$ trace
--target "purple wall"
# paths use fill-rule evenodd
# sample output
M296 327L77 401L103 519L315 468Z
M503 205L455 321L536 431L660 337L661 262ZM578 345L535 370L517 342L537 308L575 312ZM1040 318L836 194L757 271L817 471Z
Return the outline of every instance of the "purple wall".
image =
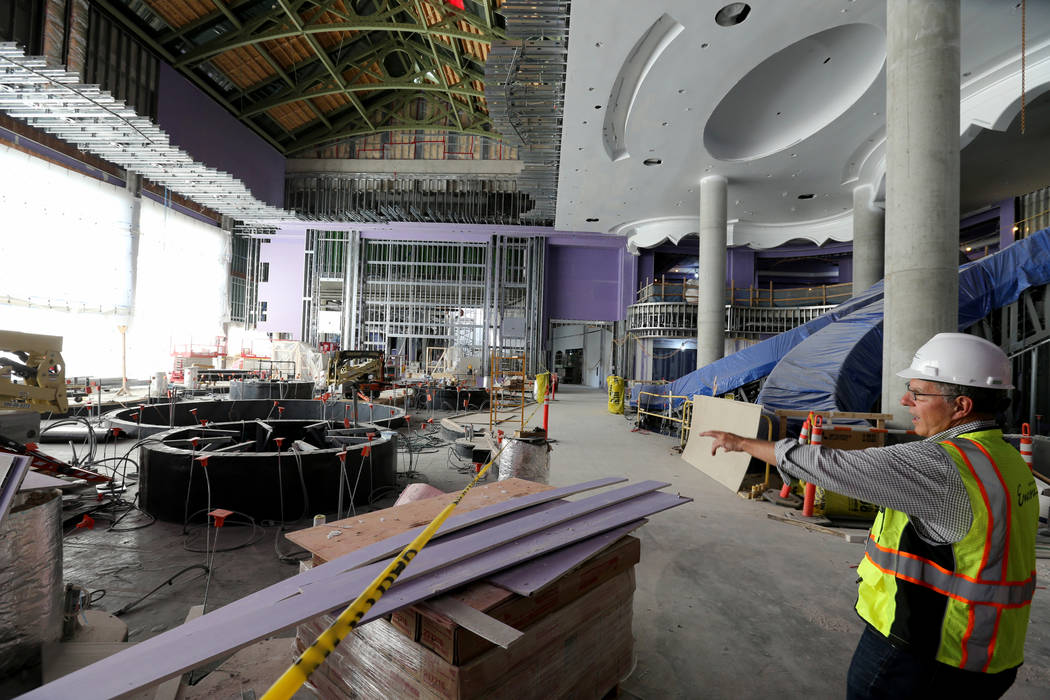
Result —
M752 287L755 283L755 251L747 246L729 248L727 258L727 284L736 289Z
M853 281L853 261L852 256L847 258L839 258L838 263L838 283L849 283Z
M650 250L640 250L637 265L637 278L639 287L649 283L655 278L655 253Z
M1015 201L1012 197L999 203L1000 242L999 249L1002 250L1014 243L1015 239L1014 231L1015 219Z
M209 166L229 173L243 182L257 198L273 206L284 207L285 158L268 143L245 126L222 107L165 63L160 62L158 100L158 124L170 135L172 143L187 152L195 159Z
M305 254L305 242L303 238L293 237L276 237L270 239L270 243L263 243L260 252L260 261L269 263L269 282L259 282L259 300L268 303L267 321L257 324L258 330L265 332L286 332L292 334L292 339L301 340L302 308L302 295Z
M610 321L620 320L623 316L622 304L624 296L621 286L624 265L621 259L622 241L619 247L588 247L565 245L552 245L548 247L546 277L547 283L548 317L558 319Z

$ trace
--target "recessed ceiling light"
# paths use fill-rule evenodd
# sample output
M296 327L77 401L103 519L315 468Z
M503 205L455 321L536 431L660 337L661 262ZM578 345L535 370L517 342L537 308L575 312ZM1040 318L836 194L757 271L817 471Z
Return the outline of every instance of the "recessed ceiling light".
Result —
M585 220L588 222L598 222L599 220L599 218L595 217L590 217Z
M808 193L804 194L800 194L797 198L800 200L804 200L813 199L815 195L812 193Z
M595 105L594 108L597 109L601 109L602 107L602 105Z
M662 160L658 158L648 158L643 161L643 164L647 166L656 166L662 164Z
M719 10L715 16L715 21L719 26L728 27L734 26L739 24L746 20L750 13L751 7L747 3L735 2L726 5Z

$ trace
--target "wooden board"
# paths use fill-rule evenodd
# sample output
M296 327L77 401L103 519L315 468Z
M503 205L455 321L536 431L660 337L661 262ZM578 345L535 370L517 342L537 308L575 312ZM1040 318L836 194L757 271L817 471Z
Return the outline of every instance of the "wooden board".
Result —
M315 563L322 563L412 529L425 526L446 506L458 496L457 492L413 502L286 534L288 539L315 555ZM459 515L518 497L549 490L550 486L520 479L510 479L487 484L473 488L457 507L455 513ZM336 530L342 534L329 538L329 533Z
M806 520L804 516L789 511L782 514L767 513L768 518L807 529L811 531L841 537L850 543L863 543L867 541L868 537L867 533L847 532L829 527L816 522L810 522ZM827 519L820 519L829 522Z
M454 623L503 648L507 648L521 637L523 633L452 596L447 595L430 599L427 603L428 607L446 617Z
M736 493L741 489L751 456L742 452L731 453L720 450L717 455L711 456L712 439L700 436L701 432L709 430L727 431L749 438L757 437L761 414L761 406L745 402L695 395L693 399L693 407L689 439L681 458Z

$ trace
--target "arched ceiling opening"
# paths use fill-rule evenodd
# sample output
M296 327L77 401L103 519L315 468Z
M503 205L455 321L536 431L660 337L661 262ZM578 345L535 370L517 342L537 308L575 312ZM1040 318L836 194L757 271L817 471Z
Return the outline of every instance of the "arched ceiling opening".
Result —
M442 0L127 0L95 0L102 8L122 21L165 60L221 102L234 115L285 154L292 155L338 141L375 133L428 129L494 136L484 95L484 66L492 41L504 37L505 22L499 12L504 0L462 0L463 9Z

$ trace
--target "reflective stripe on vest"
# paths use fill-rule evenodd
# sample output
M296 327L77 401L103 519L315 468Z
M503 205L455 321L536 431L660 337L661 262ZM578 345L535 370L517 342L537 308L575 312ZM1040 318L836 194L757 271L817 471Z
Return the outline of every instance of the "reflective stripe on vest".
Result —
M946 570L934 563L911 554L879 546L870 536L865 554L880 570L917 584L922 585L966 603L1008 607L1020 607L1028 604L1032 599L1036 585L1035 577L1031 577L1027 581L1006 583L978 581Z
M957 442L947 442L959 451L971 472L979 484L988 514L989 526L983 554L981 571L977 578L957 574L919 556L880 546L870 535L866 548L866 556L883 571L925 586L964 602L1005 607L1019 607L1028 604L1033 596L1036 584L1034 575L1022 582L1006 582L1007 553L1005 548L1009 527L1010 497L994 462L985 450L976 441L964 439ZM984 484L999 484L1001 488L988 489Z

